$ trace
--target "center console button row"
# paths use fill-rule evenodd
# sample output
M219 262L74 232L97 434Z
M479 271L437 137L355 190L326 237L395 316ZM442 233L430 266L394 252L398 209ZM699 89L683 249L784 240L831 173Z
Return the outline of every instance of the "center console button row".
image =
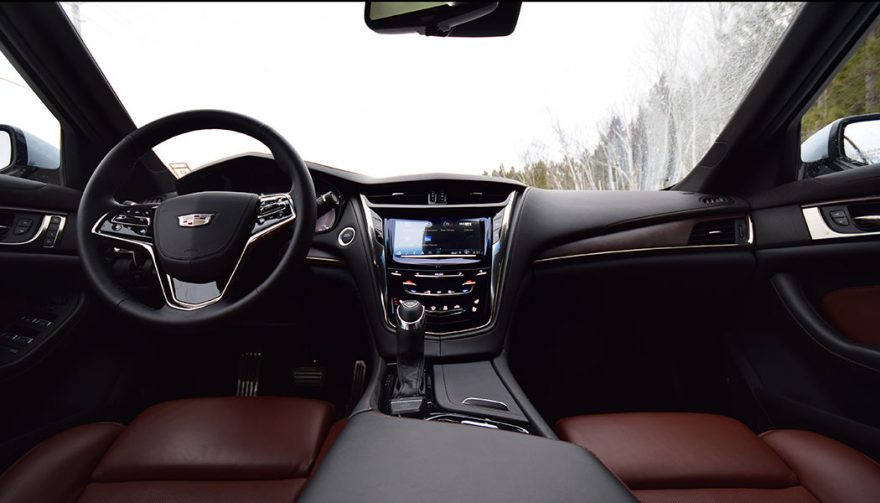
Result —
M462 289L461 291L447 290L445 292L438 290L436 292L431 290L420 291L410 288L406 288L404 289L407 294L419 296L431 296L435 297L468 295L473 292L473 287L471 284L470 287ZM410 285L403 283L407 286L414 286L414 284Z
M440 279L448 278L463 277L463 273L459 272L454 274L438 273L429 274L417 273L414 276L417 278Z

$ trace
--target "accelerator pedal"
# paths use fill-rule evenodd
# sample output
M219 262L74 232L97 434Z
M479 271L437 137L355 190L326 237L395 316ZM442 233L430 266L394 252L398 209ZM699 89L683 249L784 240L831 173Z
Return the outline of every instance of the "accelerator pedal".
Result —
M354 365L351 390L346 408L346 417L351 413L363 394L365 389L366 367L364 360L356 360Z
M236 396L249 397L258 396L259 388L261 352L247 352L240 355L238 377L236 391Z

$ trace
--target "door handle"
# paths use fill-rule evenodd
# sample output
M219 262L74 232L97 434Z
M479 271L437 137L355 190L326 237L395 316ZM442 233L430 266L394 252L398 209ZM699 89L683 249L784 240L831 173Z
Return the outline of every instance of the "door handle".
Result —
M860 216L854 216L853 221L859 226L863 228L869 229L873 229L880 228L880 215L862 215Z

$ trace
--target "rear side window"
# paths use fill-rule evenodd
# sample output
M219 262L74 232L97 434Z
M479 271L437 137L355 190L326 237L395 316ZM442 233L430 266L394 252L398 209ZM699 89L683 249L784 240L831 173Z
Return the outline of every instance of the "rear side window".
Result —
M0 57L0 174L35 180L46 183L61 184L60 147L60 125L58 120L47 108L4 55Z
M804 115L801 124L801 164L800 178L811 178L831 173L880 164L880 23L876 23L871 30L833 79L819 95Z

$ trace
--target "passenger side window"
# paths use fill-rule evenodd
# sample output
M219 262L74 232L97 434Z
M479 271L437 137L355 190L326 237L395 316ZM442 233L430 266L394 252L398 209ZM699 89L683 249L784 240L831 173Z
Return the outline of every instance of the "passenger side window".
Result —
M801 165L799 178L810 178L841 171L880 164L880 23L877 23L835 77L820 94L801 119Z
M46 183L61 184L60 147L60 123L19 74L6 57L0 57L0 174L35 180Z

